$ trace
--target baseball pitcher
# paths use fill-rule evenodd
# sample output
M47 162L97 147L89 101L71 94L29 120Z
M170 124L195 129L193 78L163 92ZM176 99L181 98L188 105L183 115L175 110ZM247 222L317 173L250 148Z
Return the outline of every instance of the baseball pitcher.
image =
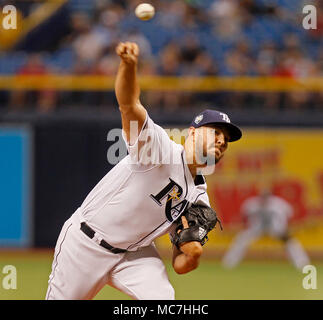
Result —
M194 118L183 146L172 141L164 129L154 123L139 100L140 90L137 79L137 68L139 52L138 44L128 42L117 45L116 52L121 59L115 82L115 91L121 115L123 135L129 154L103 177L72 216L65 222L56 244L46 299L92 299L107 284L119 289L134 299L165 300L175 299L174 290L170 283L163 263L155 248L154 242L156 238L168 233L173 244L173 268L179 274L184 274L197 268L208 232L214 228L218 221L215 211L210 208L205 181L203 174L211 172L215 165L223 156L230 142L240 139L242 134L240 129L232 123L226 114L213 110L206 110Z

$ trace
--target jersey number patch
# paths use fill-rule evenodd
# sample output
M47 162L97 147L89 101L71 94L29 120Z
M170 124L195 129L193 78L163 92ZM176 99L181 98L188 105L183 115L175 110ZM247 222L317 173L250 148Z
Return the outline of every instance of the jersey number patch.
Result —
M175 220L185 209L187 205L188 201L184 199L178 203L183 193L183 188L169 177L170 183L167 185L156 195L150 194L150 197L160 206L162 206L162 200L167 197L165 209L165 213L167 220L171 222ZM174 205L173 200L175 203Z

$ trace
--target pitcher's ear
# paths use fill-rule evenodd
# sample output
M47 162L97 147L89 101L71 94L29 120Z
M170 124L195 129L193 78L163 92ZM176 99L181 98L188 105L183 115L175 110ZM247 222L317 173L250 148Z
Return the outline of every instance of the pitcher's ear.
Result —
M195 133L195 130L196 128L192 126L189 128L189 133L188 131L189 135L193 135L194 137Z

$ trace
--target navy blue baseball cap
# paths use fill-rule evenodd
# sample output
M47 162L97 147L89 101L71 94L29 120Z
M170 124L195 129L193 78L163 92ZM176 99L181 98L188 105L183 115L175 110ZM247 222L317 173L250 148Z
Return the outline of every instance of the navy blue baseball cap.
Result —
M242 136L242 131L235 124L231 123L230 119L226 113L215 110L205 109L207 110L205 110L195 117L191 124L191 126L197 128L205 125L209 125L213 124L215 125L220 124L226 127L230 136L230 138L229 142L231 142L239 140Z

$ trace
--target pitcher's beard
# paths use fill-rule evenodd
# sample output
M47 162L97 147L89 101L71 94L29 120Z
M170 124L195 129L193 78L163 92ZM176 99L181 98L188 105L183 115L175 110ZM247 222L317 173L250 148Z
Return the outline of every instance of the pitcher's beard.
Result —
M200 164L210 166L215 165L220 161L223 156L222 152L221 155L218 157L216 153L211 153L206 151L201 148L202 149L198 149L196 154L198 159L198 164Z
M207 154L206 156L202 155L200 153L196 156L198 157L198 162L199 166L198 171L199 172L204 175L209 175L214 173L216 164L222 159L223 155L223 153L220 157L216 157L216 155L212 154Z

